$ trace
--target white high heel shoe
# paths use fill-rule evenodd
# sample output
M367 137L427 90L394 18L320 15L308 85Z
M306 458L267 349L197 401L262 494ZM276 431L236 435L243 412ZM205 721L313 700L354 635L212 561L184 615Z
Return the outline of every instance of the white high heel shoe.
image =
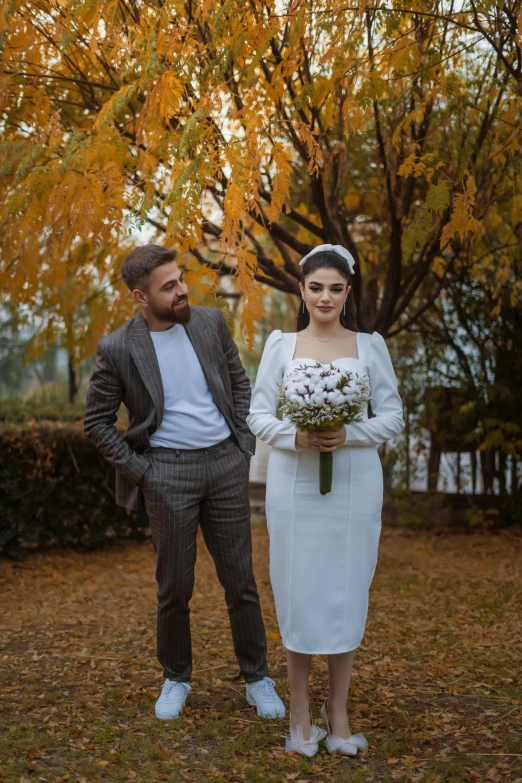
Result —
M368 747L368 743L365 737L361 734L352 735L347 739L342 738L331 734L331 730L326 707L327 701L325 701L321 709L320 713L327 727L328 736L326 738L325 743L329 752L333 754L338 752L343 755L352 756L356 756L359 750L366 750Z
M290 738L286 738L285 749L286 752L296 752L310 758L317 754L319 747L319 743L326 735L326 731L313 724L313 718L310 710L311 726L310 740L304 740L303 730L300 724L294 729L290 726ZM291 712L290 719L291 721Z

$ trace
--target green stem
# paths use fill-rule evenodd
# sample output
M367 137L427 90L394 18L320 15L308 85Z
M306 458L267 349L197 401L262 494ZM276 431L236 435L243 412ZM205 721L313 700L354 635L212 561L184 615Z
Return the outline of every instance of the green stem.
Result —
M320 459L319 471L320 479L320 492L322 496L331 492L333 471L333 453L329 452L320 452Z

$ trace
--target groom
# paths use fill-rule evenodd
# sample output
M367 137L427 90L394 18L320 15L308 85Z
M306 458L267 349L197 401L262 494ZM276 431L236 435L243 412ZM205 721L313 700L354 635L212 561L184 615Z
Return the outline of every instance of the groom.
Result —
M176 260L176 252L156 245L135 248L122 265L121 276L142 310L125 325L100 341L86 402L84 427L87 435L116 471L116 503L136 511L144 500L157 556L156 578L158 583L157 652L166 679L155 708L157 718L167 720L179 717L190 689L192 662L189 609L194 582L197 530L199 524L225 593L236 656L246 683L247 700L262 717L284 717L284 707L267 675L266 638L252 567L248 488L249 464L256 442L246 423L250 399L250 385L220 309L188 305L188 288ZM114 427L121 401L128 408L129 424L124 436Z

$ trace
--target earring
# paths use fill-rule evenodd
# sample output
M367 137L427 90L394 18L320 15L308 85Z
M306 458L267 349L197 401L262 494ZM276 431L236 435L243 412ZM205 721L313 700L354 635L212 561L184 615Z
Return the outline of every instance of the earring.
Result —
M345 311L346 303L346 299L343 306L343 316L345 316Z
M303 298L302 309L303 314L305 311L305 301Z

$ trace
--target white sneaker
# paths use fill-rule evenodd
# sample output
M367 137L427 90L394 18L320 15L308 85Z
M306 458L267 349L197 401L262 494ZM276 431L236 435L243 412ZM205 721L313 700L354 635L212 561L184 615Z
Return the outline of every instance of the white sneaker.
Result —
M272 679L266 677L256 682L246 684L246 697L249 704L257 708L257 713L260 717L277 718L281 718L285 717L286 711L283 703L277 694L274 687L275 683Z
M188 694L192 688L188 683L166 679L162 688L162 692L155 705L155 711L156 717L162 720L170 720L179 718Z

